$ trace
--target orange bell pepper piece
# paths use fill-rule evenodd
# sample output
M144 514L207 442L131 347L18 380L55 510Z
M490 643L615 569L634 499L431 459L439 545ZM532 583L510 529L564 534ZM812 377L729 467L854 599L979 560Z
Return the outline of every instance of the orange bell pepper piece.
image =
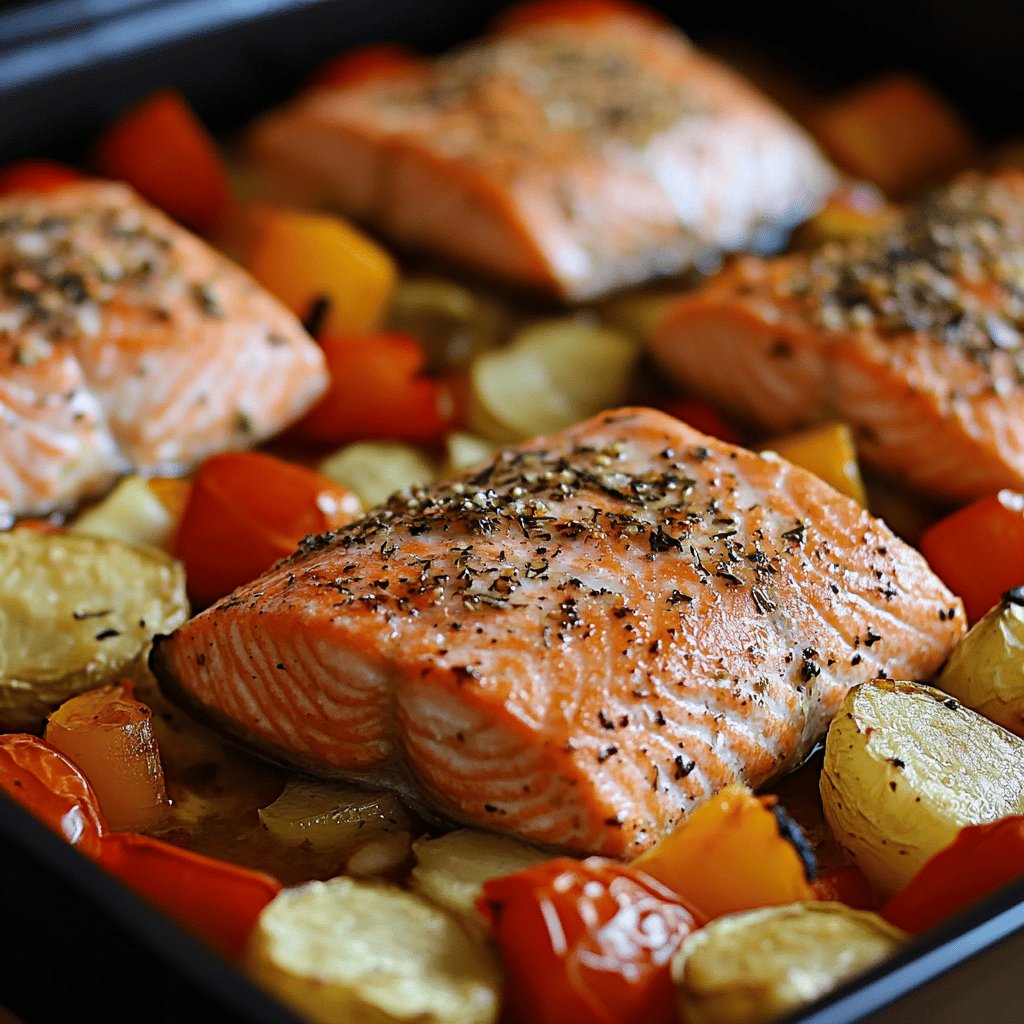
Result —
M109 177L125 181L174 219L202 232L212 231L231 206L231 189L226 168L214 141L183 97L174 90L163 90L152 95L116 119L101 136L95 151L94 161L97 169Z
M321 533L344 525L360 512L359 500L350 492L307 468L257 452L225 453L208 459L196 473L173 546L174 554L185 563L189 594L196 605L205 606L259 575L279 559L291 554L305 535Z
M367 46L350 51L330 60L317 69L310 78L308 85L312 89L346 87L369 81L396 78L426 67L426 62L412 50L401 45L385 43Z
M908 74L895 74L875 79L824 107L812 121L811 129L830 157L844 170L875 183L891 198L907 198L927 184L941 180L972 164L977 152L977 144L964 122L948 103L923 81Z
M114 830L138 830L154 826L162 820L168 808L168 800L159 752L152 725L152 710L135 698L132 684L128 682L84 692L64 702L49 718L44 738L83 771L95 792L106 821Z
M457 414L454 392L448 382L423 376L427 356L416 338L400 334L380 334L364 337L328 337L321 340L331 378L331 385L326 395L292 430L297 436L321 442L340 443L363 439L397 439L425 443L438 442L455 426Z
M111 833L103 836L98 861L102 867L178 923L229 957L236 958L242 953L259 913L281 889L280 883L269 875L197 854L150 837L131 833Z
M45 193L89 179L82 171L59 162L46 160L26 160L12 164L0 169L0 195L4 195L22 192Z
M813 856L801 834L772 796L757 797L746 786L730 785L698 807L682 825L633 862L634 866L681 895L710 919L737 911L812 899Z
M0 734L0 789L86 855L94 857L99 855L101 838L107 829L96 795L82 772L61 753L43 740L28 734Z
M168 513L174 522L180 522L192 484L186 479L169 477L153 477L146 480L147 487Z
M929 928L1024 874L1024 816L1011 816L991 823L964 827L951 844L931 857L903 889L890 899L880 912L887 921L915 934Z
M686 935L704 923L699 913L670 891L631 866L593 856L585 860L555 859L485 883L478 905L491 926L506 970L507 1020L523 1024L672 1024L676 1021L676 996L670 973L670 961Z
M1003 489L996 494L975 502L943 519L925 531L920 540L920 549L932 568L951 590L963 599L969 623L973 624L998 602L1004 592L1024 583L1024 494Z
M859 238L880 232L892 221L900 208L887 202L878 188L864 181L853 181L845 184L827 198L823 206L798 229L797 240L801 245L816 245L826 241Z
M383 320L397 277L397 266L389 253L340 217L265 207L255 213L245 263L252 275L305 322L315 336L375 331Z

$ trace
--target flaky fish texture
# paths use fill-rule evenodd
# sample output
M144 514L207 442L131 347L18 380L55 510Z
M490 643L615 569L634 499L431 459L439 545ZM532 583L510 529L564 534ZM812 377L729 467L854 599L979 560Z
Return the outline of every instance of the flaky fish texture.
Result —
M449 818L581 853L633 855L648 847L709 795L737 779L756 786L797 763L820 737L850 686L877 676L924 677L938 669L963 631L963 609L917 554L859 506L801 469L714 440L659 412L628 408L600 415L568 430L507 451L462 480L404 492L339 532L308 539L295 555L157 642L151 665L170 692L274 757L322 774L350 775L398 788Z
M502 33L389 75L310 90L257 124L250 138L251 152L280 197L333 207L370 224L405 246L437 252L482 273L577 300L687 268L714 252L779 244L788 230L816 208L833 185L833 171L796 123L735 73L693 47L682 34L642 12L622 11L582 23L553 18Z
M325 389L327 380L322 353L295 318L235 265L136 196L127 186L102 181L71 185L46 195L14 195L0 199L0 516L46 513L103 489L121 472L133 466L144 471L183 469L218 451L251 446L301 415Z
M774 433L838 418L854 428L859 455L876 467L940 498L962 501L1006 488L1024 489L1024 173L1007 171L994 175L968 174L911 206L885 230L865 238L823 244L815 250L771 259L741 258L701 290L679 299L650 342L653 356L669 376Z

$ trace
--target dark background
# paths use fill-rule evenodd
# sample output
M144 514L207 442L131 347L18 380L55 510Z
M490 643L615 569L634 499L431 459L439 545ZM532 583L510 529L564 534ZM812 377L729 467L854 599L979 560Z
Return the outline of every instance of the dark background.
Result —
M477 33L504 4L499 0L49 0L33 3L0 3L0 161L27 155L75 156L109 118L156 86L175 85L186 93L209 124L228 132L260 109L288 94L314 64L347 47L384 39L400 40L431 52ZM1024 131L1024 75L1021 58L1024 41L1024 3L1011 0L764 0L758 3L653 2L702 43L740 43L781 68L788 68L829 91L881 70L907 68L920 72L955 102L985 139L999 139Z

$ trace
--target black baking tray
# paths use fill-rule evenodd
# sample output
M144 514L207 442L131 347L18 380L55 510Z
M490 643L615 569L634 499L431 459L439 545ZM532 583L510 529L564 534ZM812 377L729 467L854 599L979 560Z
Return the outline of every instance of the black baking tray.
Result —
M0 3L0 162L28 156L81 157L98 129L128 104L159 86L178 86L214 128L229 134L260 110L285 97L318 62L348 47L395 39L432 52L475 35L505 3L489 0L51 0L41 3ZM0 793L0 1002L27 1021L193 1021L293 1023L295 1019L228 964L92 865ZM1024 39L1024 5L1011 0L800 0L719 5L654 3L700 41L748 48L778 68L791 69L825 89L840 88L874 72L907 68L924 75L958 106L987 141L1024 133L1024 76L1020 72L1019 48ZM1017 977L1024 958L1024 880L1007 888L909 945L899 956L786 1021L791 1024L903 1024L1024 1020Z

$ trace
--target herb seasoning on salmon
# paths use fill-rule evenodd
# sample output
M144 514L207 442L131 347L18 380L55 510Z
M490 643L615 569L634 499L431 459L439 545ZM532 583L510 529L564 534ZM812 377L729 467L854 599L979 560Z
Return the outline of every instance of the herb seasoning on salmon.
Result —
M798 125L734 73L692 47L684 36L644 12L621 9L579 24L570 14L518 26L430 62L415 61L392 74L312 90L258 124L250 140L256 158L284 198L331 206L376 226L404 245L436 251L479 271L578 301L621 286L684 270L720 251L781 244L786 232L818 206L833 183L833 172Z
M718 442L658 412L635 409L607 413L555 435L512 448L462 480L404 491L346 528L307 540L296 554L157 643L151 664L169 690L274 756L317 773L358 776L398 788L444 816L578 852L633 855L651 845L711 793L738 779L756 786L796 764L820 737L849 687L877 676L924 677L938 669L963 631L963 609L917 554L855 503L790 464Z
M252 445L301 415L327 385L322 354L294 317L236 266L139 199L128 187L115 183L86 182L41 195L20 194L0 199L0 516L44 513L99 491L130 465L149 470L189 467L215 451Z
M1009 171L993 175L969 174L915 202L880 233L859 238L827 242L812 251L768 260L744 257L697 293L679 299L652 340L652 353L670 375L767 429L779 431L836 418L854 427L859 453L870 463L940 497L963 500L1024 483L1024 173Z

